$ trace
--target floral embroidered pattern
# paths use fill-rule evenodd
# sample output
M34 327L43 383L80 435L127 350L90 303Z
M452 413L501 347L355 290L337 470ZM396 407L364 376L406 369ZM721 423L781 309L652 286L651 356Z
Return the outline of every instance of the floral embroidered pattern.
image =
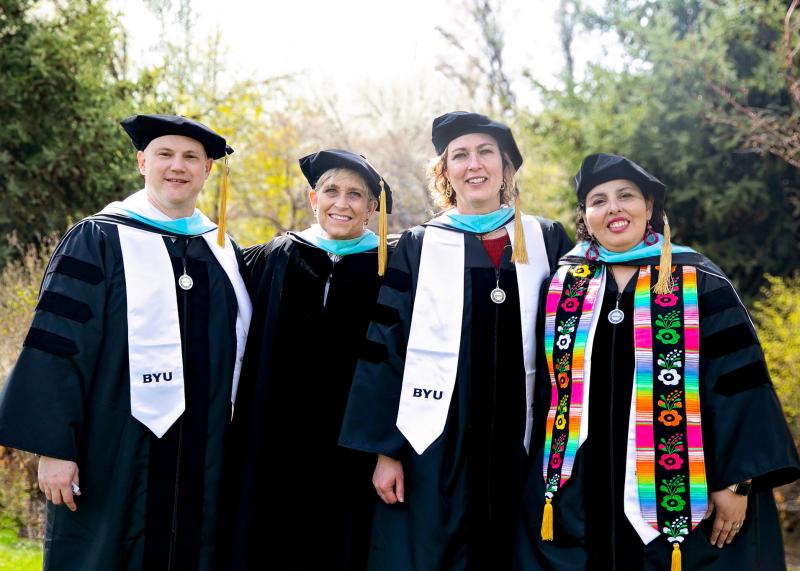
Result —
M566 425L566 415L568 412L568 395L563 395L560 400L556 410L557 415L555 421L555 428L559 430L563 430Z
M570 355L564 354L555 365L556 372L558 373L556 380L559 388L564 388L570 383L570 376L567 374L570 369Z
M667 426L677 426L683 417L675 410L683 407L682 398L682 391L676 388L665 396L661 394L657 404L662 409L658 421Z
M565 447L566 435L562 434L553 442L551 455L550 464L553 469L558 469L561 465L563 460L562 455L564 451Z
M591 276L591 269L587 264L581 265L575 266L570 269L570 273L574 276L579 278L583 278Z
M560 480L560 474L555 474L546 482L546 491L545 495L552 498L553 494L558 491Z
M676 345L680 339L680 335L675 329L680 326L681 315L681 311L674 310L666 314L657 316L655 322L659 329L655 336L658 340L667 345Z
M672 307L676 305L678 301L678 297L673 293L668 294L656 294L654 297L654 303L662 307ZM677 291L679 289L676 285L673 289L673 291Z
M667 536L667 540L672 543L678 542L679 543L684 541L685 537L682 537L689 534L688 523L688 518L685 516L681 516L671 521L665 521L662 532Z
M666 356L662 353L659 353L657 363L661 368L657 379L666 385L677 385L682 377L676 369L682 367L682 352L679 348L669 352Z
M556 342L557 347L562 350L568 349L572 341L572 335L575 331L578 317L574 316L566 320L562 320L557 327L557 332L560 334Z
M561 307L566 311L572 313L576 311L580 306L580 302L579 298L584 295L588 286L588 282L585 278L576 281L564 290L564 296L567 298L561 303Z
M683 458L677 453L684 451L683 435L680 433L676 433L668 439L661 438L658 448L663 453L657 462L668 470L677 470L681 468L684 462Z
M683 510L686 503L681 495L686 493L685 480L685 475L676 475L669 479L662 479L659 490L665 493L660 505L669 511L674 512Z

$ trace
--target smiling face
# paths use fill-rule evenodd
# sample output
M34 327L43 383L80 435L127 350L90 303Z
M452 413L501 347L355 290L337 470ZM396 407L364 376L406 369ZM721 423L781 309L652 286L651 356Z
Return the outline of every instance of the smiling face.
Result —
M498 209L501 205L500 188L503 182L503 161L499 145L494 137L481 133L470 133L457 138L450 142L447 149L445 175L450 182L456 197L456 210L462 214L484 214Z
M196 200L211 170L212 160L208 157L202 144L197 140L179 135L167 135L153 139L143 151L136 152L140 173L144 175L148 200L163 213L174 219L191 216L195 207Z
M357 173L348 169L337 169L333 176L328 176L328 171L320 177L315 189L309 192L309 199L325 238L336 240L343 240L357 238L363 233L366 223L377 208L377 201L370 200L370 192L364 179Z
M643 239L648 221L652 215L653 199L646 199L637 185L629 180L616 179L598 185L588 192L585 201L584 220L588 230L604 248L614 252L626 251L636 245Z

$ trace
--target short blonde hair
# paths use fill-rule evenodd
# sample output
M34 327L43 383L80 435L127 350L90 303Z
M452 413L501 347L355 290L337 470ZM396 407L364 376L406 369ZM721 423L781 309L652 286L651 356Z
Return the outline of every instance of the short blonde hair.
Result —
M435 205L442 210L450 209L457 205L455 192L451 192L449 198L447 194L448 182L446 175L448 146L444 152L432 159L429 164L427 172L428 180L428 191ZM518 193L515 176L516 172L509 156L501 149L505 188L500 191L500 204L509 204Z
M360 173L352 169L344 167L336 167L327 170L319 177L312 189L316 191L331 179L341 174L351 174L356 176L361 182L366 193L367 200L367 204L378 203L378 199L376 198L367 182Z

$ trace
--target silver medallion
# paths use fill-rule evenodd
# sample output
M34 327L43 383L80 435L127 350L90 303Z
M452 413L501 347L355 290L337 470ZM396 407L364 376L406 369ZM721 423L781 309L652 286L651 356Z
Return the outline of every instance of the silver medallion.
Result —
M496 304L502 304L506 299L506 294L503 290L497 287L491 291L490 295L490 299Z
M618 308L614 308L608 313L607 318L610 323L615 325L621 323L624 319L624 312Z
M190 290L193 286L193 280L188 274L184 273L184 274L180 276L178 280L178 284L180 288L186 291Z

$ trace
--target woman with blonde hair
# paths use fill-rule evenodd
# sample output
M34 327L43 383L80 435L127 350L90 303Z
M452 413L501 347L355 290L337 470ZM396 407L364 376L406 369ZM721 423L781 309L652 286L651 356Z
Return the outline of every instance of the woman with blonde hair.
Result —
M514 176L523 160L509 127L477 113L452 112L434 119L431 136L437 153L431 169L431 194L446 211L426 224L408 230L399 241L382 288L364 352L355 375L339 444L379 455L372 481L380 498L373 522L370 570L407 570L504 569L510 565L511 540L527 463L527 449L532 421L530 413L534 374L535 326L539 287L570 243L559 223L522 215Z
M391 208L390 188L381 175L362 155L331 148L300 158L300 167L309 184L309 201L316 223L302 232L290 232L244 251L246 280L253 300L254 311L232 423L231 454L227 459L225 492L229 509L223 527L227 555L218 566L226 571L256 569L357 571L366 567L373 496L369 481L375 458L336 446L353 373L375 304L385 266L385 215ZM381 217L378 236L366 227L375 211ZM312 542L308 536L315 530L320 531Z

